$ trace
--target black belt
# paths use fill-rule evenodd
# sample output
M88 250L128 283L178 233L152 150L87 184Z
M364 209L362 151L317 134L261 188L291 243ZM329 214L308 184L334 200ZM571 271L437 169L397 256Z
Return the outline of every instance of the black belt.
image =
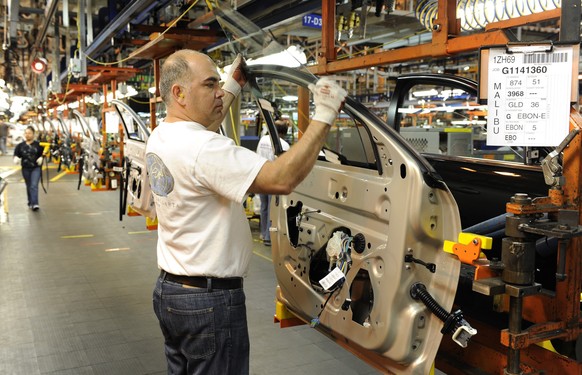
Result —
M194 276L174 275L162 270L160 276L162 279L192 287L205 288L210 290L215 289L239 289L243 288L243 277L221 278L198 276Z

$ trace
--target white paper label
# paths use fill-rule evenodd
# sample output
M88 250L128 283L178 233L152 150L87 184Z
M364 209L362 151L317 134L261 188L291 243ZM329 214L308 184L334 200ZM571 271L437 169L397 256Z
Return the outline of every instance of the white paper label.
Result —
M327 290L331 287L338 281L345 277L344 273L338 268L336 266L329 274L319 281L320 285L326 290Z
M508 53L505 48L490 50L488 73L488 107L487 130L487 145L500 146L556 146L568 135L571 88L572 82L572 65L573 51L571 46L554 46L551 52L529 51Z
M118 133L119 129L120 120L118 115L117 112L112 111L109 111L105 112L105 127L106 133Z

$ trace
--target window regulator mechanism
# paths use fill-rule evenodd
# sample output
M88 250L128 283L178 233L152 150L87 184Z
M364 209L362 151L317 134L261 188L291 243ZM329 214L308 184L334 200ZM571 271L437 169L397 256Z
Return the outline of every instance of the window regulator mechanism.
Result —
M303 216L305 216L312 213L319 213L322 211L319 209L315 210L307 210L299 213L296 218L296 225L299 229Z

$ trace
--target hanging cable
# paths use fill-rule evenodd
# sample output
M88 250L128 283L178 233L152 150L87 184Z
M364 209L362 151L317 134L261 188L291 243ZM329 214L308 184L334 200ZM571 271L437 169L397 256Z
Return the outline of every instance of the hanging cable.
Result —
M346 275L350 269L352 263L351 252L353 245L353 237L352 237L340 230L334 232L332 236L326 245L326 253L329 260L328 275L326 278L333 274L337 268L343 276L342 278L334 282L326 292L329 294L316 317L312 319L310 323L311 327L315 327L320 324L320 318L330 300L336 291L340 290L343 286L346 280ZM320 282L323 286L325 285Z
M320 318L322 314L325 310L325 308L333 295L337 289L334 289L334 290L330 292L321 309L317 316L310 321L310 325L313 329L314 328L320 324Z
M477 30L485 28L487 24L554 9L561 7L561 0L458 0L456 15L461 21L461 31L467 31ZM438 9L438 0L420 0L415 9L415 16L427 30L432 30L434 22L437 17Z
M140 100L135 99L132 97L128 97L129 100L139 104L150 104L150 102L138 101Z
M411 287L409 292L412 298L416 300L420 300L432 313L444 323L440 333L446 334L451 333L453 341L463 348L467 347L469 341L477 332L477 330L471 327L469 323L463 317L461 310L449 313L435 300L427 290L426 286L420 282L416 282Z
M61 105L65 103L67 95L67 93L69 89L70 80L72 75L69 73L67 76L67 83L65 87L65 93L61 101L60 99L59 101L58 96L54 95L56 96L56 102Z
M71 77L72 77L72 67L70 64L68 67L67 78L67 82L65 88L64 96L59 100L58 95L57 97L56 92L52 92L55 94L56 102L56 103L60 105L65 104L69 89ZM75 51L73 52L73 56L74 58L78 57L78 56L80 52L80 37L81 39L80 26L78 21L77 24L77 42Z

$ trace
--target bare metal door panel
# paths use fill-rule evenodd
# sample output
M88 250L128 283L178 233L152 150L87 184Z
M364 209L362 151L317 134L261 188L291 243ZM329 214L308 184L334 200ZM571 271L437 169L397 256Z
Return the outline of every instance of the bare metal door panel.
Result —
M112 105L114 105L124 127L125 135L125 174L127 180L124 185L127 190L127 205L133 210L144 216L155 219L156 215L153 194L150 188L147 174L145 152L150 131L140 116L136 113L126 104L118 100L112 100Z
M397 374L425 374L429 372L441 340L443 323L422 304L410 296L411 285L421 282L445 310L451 309L457 287L460 265L456 258L443 251L444 240L455 240L461 228L457 206L450 192L422 157L396 133L349 98L340 117L342 124L333 129L333 144L327 145L309 176L289 195L276 197L271 205L273 263L278 282L276 298L305 322L314 321L317 329L346 343L352 350L374 358L377 365ZM350 263L345 269L345 280L337 282L327 290L320 283L335 267L334 259L326 249L337 231L343 233L342 237L351 243ZM420 264L405 261L406 254L436 266L435 273ZM291 80L302 85L299 72L294 78L286 70L278 78ZM362 138L356 142L352 139L357 134ZM364 153L354 146L364 146ZM349 135L350 139L339 139L343 135ZM270 77L272 72L265 68L266 74Z

